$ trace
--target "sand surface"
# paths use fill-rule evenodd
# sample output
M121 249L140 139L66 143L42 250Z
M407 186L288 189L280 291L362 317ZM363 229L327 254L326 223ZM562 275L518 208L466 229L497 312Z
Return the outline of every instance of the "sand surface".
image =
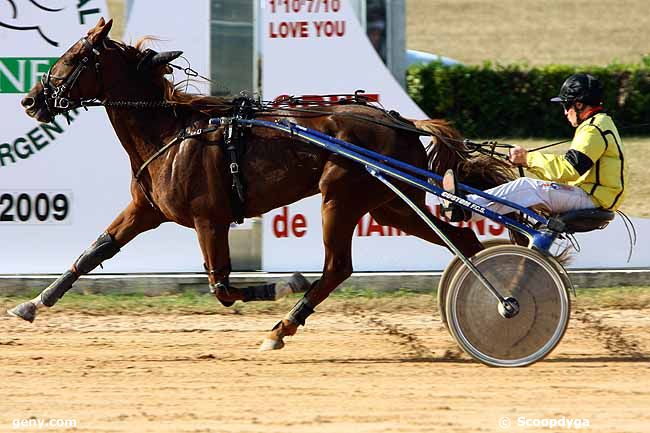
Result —
M583 430L594 432L650 432L650 360L642 357L650 353L650 310L619 310L575 311L563 341L547 359L525 369L498 369L486 367L462 355L435 315L424 309L395 314L348 306L343 310L315 314L297 336L290 338L282 351L258 352L258 344L278 317L270 314L231 314L197 315L160 314L91 316L77 313L45 315L32 324L9 318L0 318L0 432L21 431L135 432L333 432L414 432L565 431L574 429L522 425L552 418L565 423L579 419ZM76 419L77 428L14 428L14 420Z

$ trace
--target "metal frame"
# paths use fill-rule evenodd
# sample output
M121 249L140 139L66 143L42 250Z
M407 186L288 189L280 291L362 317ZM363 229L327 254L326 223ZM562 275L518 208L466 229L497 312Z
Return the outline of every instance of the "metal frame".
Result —
M455 202L463 207L509 227L529 237L536 248L545 251L549 250L535 241L542 238L556 237L557 233L545 233L513 219L476 205L456 195L451 194L434 184L420 178L432 179L438 182L442 182L442 176L427 170L419 168L387 156L288 121L272 122L253 119L235 119L238 123L244 126L258 126L282 131L337 154L344 156L365 166L438 196ZM549 220L527 208L466 185L459 184L459 190L478 195L489 200L504 204L518 211L543 226L548 226Z

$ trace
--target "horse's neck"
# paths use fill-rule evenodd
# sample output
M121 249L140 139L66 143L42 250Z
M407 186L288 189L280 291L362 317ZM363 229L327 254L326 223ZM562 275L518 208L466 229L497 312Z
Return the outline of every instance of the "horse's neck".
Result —
M135 109L106 107L109 118L119 139L129 156L133 170L137 170L145 161L172 138L178 131L177 125L179 121L175 116L173 110L166 108L153 108ZM149 100L162 100L162 96L137 94L129 95L124 93L120 95L112 95L107 99L114 100L138 101Z

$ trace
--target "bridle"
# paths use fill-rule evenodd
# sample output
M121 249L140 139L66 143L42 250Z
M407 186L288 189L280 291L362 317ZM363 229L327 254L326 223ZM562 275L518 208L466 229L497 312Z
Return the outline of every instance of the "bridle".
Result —
M52 76L51 72L54 65L52 65L46 74L41 78L41 82L45 98L45 103L49 112L54 116L58 114L65 114L70 110L81 106L85 106L85 102L95 99L84 99L80 98L76 100L72 99L70 93L78 81L83 72L94 62L94 69L97 76L100 72L100 50L89 41L87 37L80 38L80 41L86 50L82 59L67 77L60 77ZM57 86L50 82L52 78L62 81L62 83Z

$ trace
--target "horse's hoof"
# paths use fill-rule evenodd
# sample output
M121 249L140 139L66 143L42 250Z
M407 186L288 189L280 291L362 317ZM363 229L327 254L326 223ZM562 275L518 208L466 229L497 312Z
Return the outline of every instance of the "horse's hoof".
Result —
M259 351L264 351L277 350L282 349L285 345L282 339L274 340L274 339L267 338L266 337L260 346Z
M227 301L221 300L221 299L217 297L218 301L225 307L232 307L230 306L234 305L235 301Z
M7 311L10 316L21 318L31 323L35 320L37 309L36 305L33 302L29 301L21 304Z
M311 283L300 273L296 272L290 277L288 281L279 281L275 286L275 299L278 300L283 298L291 294L296 293L304 293L311 287Z

